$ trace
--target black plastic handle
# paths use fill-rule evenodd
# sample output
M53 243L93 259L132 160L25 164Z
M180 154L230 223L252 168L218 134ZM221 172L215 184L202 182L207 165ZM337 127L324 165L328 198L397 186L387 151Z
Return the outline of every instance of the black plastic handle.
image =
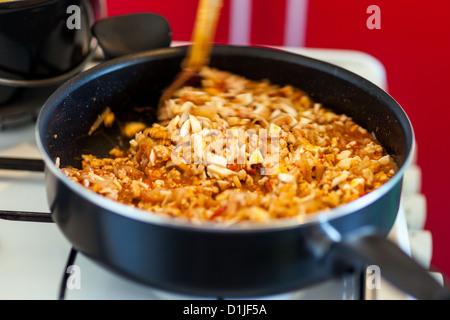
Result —
M330 254L335 257L340 257L342 262L342 257L346 257L350 260L378 266L383 277L396 287L415 298L422 300L431 300L450 299L450 292L433 278L424 268L411 258L399 247L383 236L371 233L365 233L346 237L340 241L333 243L330 247Z
M160 48L169 47L172 39L172 33L171 28L168 22L163 16L153 13L134 13L129 14L105 18L98 21L92 26L91 31L93 35L97 40L104 53L105 58L108 60L130 54Z

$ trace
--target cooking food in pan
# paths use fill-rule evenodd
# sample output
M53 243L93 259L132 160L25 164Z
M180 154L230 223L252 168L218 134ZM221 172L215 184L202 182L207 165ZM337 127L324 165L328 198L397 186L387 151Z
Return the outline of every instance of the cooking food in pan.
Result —
M151 213L110 200L73 181L61 171L61 167L75 166L80 169L79 156L89 154L111 158L111 167L117 158L136 151L127 164L132 164L140 150L142 161L150 161L151 150L144 147L163 145L161 137L149 137L151 128L141 131L147 143L139 143L136 136L132 139L142 148L107 153L116 145L120 147L123 137L117 134L122 122L158 122L162 129L177 116L160 114L156 120L156 110L149 110L145 107L158 105L161 94L179 72L179 66L186 54L186 47L175 47L133 55L101 64L77 76L62 86L47 100L37 120L37 141L45 163L47 197L53 220L75 249L101 265L130 279L168 291L206 297L256 297L295 290L335 277L361 271L365 265L378 265L384 278L418 299L443 298L442 286L398 247L385 239L396 219L400 202L402 177L413 156L414 136L411 124L403 110L393 98L372 83L338 67L302 56L265 48L222 46L213 47L210 67L235 73L257 81L266 78L279 86L285 100L290 85L305 90L310 98L339 114L345 114L374 134L397 165L396 172L386 183L356 200L316 214L298 214L305 219L270 219L268 223L245 222L229 225L225 222L194 224L182 218L171 218L166 214ZM317 109L327 114L328 110L312 102L309 109L296 109L299 117L294 119L300 123ZM203 124L210 113L193 99L191 110L205 113L189 113ZM103 113L107 124L113 116L115 120L111 128L104 128L105 123L88 135L98 116ZM178 90L165 111L176 110L174 103L179 99L179 107L188 102ZM336 121L318 122L317 126L343 123L340 133L349 119L335 115ZM138 166L130 166L120 172L136 174ZM351 159L365 148L360 146L352 150ZM166 184L168 174L159 176L167 190L171 189ZM267 129L263 119L252 123ZM182 142L167 139L168 147ZM293 123L277 125L284 131L283 126L294 127ZM317 132L306 127L304 134ZM194 179L183 172L183 179ZM306 139L313 145L313 139L305 135ZM237 115L234 120L249 118ZM217 111L217 119L225 117ZM192 136L190 120L188 132ZM252 102L258 98L252 94ZM275 177L264 175L262 179Z
M206 67L201 70L199 83L184 86L175 92L158 113L158 121L149 127L134 123L126 127L127 134L132 134L129 150L111 149L109 158L99 158L90 154L83 154L82 168L66 167L61 169L66 175L93 191L111 199L158 214L163 214L185 219L198 223L209 220L230 224L246 221L266 222L275 219L298 217L333 208L361 197L382 185L395 174L395 163L371 134L344 114L336 114L321 104L315 102L302 90L289 85L279 86L266 80L254 81L226 71ZM114 114L104 113L105 125L114 120Z

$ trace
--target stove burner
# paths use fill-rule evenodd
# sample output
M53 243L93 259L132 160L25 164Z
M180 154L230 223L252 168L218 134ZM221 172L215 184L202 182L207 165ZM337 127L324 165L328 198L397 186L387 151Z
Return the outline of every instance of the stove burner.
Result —
M0 169L9 170L17 170L30 171L43 172L44 170L44 164L42 160L40 159L33 159L11 158L13 157L4 158L0 157Z
M57 86L50 86L52 87L28 88L24 88L18 97L7 103L0 105L0 131L10 128L34 122L41 108L49 96L56 90Z
M0 210L0 219L15 221L38 222L54 223L53 222L53 221L50 213L42 212L34 212L16 211Z
M14 158L10 157L6 158L0 158L0 169L9 170L29 171L40 172L44 172L44 162L40 159L30 159ZM52 218L50 213L42 212L8 211L10 210L0 210L0 219L19 221L40 222L53 222Z

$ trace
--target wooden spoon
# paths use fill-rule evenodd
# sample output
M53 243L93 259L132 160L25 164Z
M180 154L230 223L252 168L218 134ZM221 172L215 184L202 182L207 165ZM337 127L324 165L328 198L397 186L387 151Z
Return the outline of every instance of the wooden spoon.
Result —
M222 7L222 0L200 0L196 15L196 19L192 36L192 44L188 51L188 53L181 65L182 70L176 77L174 81L165 89L160 99L158 109L158 120L168 120L171 116L169 111L167 110L165 102L171 97L173 93L183 85L190 79L198 74L202 67L207 65L209 62L212 42L214 37L221 7Z

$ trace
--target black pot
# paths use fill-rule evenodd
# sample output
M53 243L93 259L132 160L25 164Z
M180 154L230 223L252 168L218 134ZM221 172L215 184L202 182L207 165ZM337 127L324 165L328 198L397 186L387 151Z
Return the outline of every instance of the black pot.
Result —
M115 145L126 147L117 127L109 129L92 136L86 135L97 117L108 105L121 121L146 120L150 125L155 119L155 110L142 114L133 111L133 106L156 106L162 91L174 78L186 53L186 48L172 48L123 57L102 64L69 80L52 95L41 110L37 124L37 140L45 163L48 200L53 219L74 248L100 264L126 277L166 290L200 296L226 297L261 296L292 290L319 282L369 264L379 265L384 276L418 298L440 298L441 287L421 268L399 249L385 239L395 220L398 212L403 174L412 157L414 145L413 129L405 113L392 97L373 84L352 73L335 66L309 58L276 50L248 47L214 46L210 65L254 79L268 79L277 84L290 84L305 90L312 98L339 113L345 113L374 134L398 164L399 170L391 180L373 192L346 205L310 216L303 221L289 220L266 226L225 227L218 225L194 225L178 220L152 214L114 202L90 191L66 177L55 165L55 159L59 157L61 166L78 165L81 153L92 153L102 157Z
M83 63L92 51L90 27L94 20L91 6L87 0L23 0L21 1L9 1L0 3L0 103L7 102L22 88L56 85L60 84L74 74L75 69L80 70ZM69 10L69 6L76 6L76 11ZM79 25L73 25L73 21L79 21ZM77 20L71 20L75 15Z

